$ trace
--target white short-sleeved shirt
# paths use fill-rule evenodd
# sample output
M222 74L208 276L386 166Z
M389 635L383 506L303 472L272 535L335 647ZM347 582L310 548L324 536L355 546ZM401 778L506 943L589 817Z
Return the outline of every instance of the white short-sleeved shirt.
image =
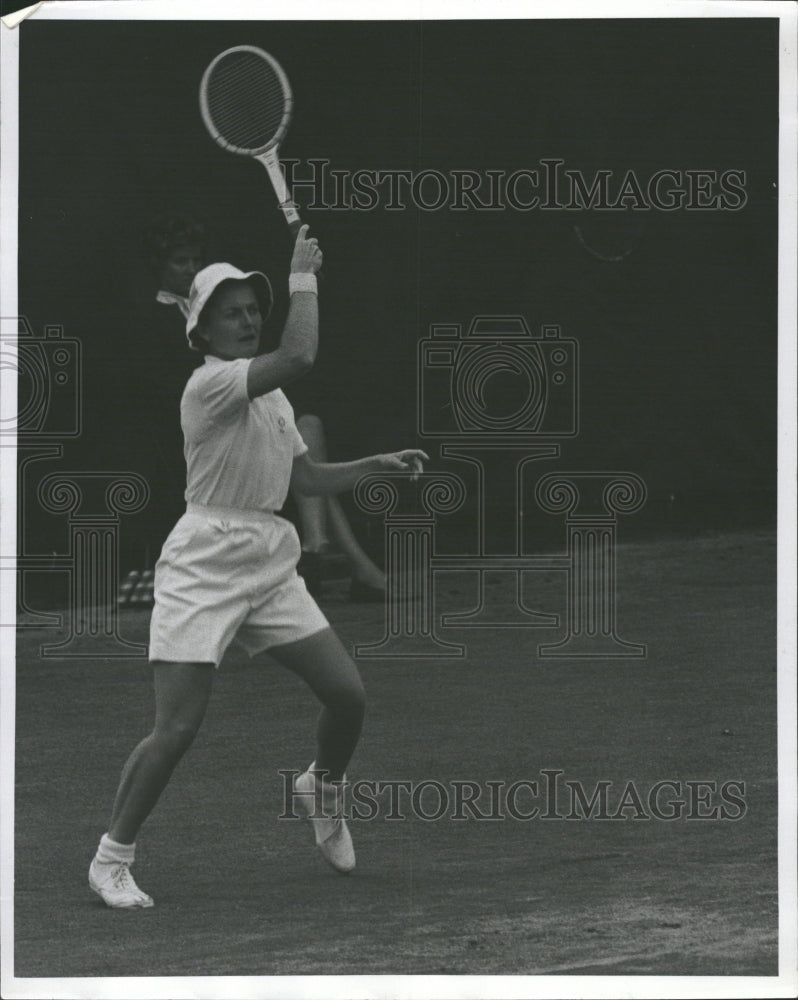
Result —
M181 399L181 421L187 470L186 502L209 506L222 506L245 510L276 511L282 508L288 492L293 460L308 450L294 423L293 409L280 388L250 400L247 393L247 372L252 359L223 360L207 354L204 365L192 372Z

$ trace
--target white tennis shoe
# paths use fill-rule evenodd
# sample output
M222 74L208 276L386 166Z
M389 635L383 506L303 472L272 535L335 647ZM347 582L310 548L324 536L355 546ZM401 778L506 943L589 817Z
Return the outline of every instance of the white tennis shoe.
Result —
M95 857L89 869L89 887L99 895L109 907L122 908L152 907L155 903L151 897L139 889L131 873L128 862L99 863Z
M321 782L321 795L318 794L318 781L313 773L314 762L307 771L294 779L295 800L301 812L310 820L313 827L316 844L321 854L330 865L341 873L351 872L355 867L356 862L352 839L343 815L344 809L344 788Z

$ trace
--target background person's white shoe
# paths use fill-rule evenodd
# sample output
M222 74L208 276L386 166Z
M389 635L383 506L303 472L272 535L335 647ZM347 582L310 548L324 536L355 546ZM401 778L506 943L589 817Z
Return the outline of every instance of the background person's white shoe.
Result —
M309 770L298 776L294 781L295 801L301 812L309 818L313 827L316 844L321 854L329 864L341 873L351 872L355 867L355 854L350 833L343 817L344 805L344 789L321 781L321 795L318 794L317 779L311 772L316 763L310 765Z
M127 862L100 863L95 857L89 869L89 887L99 895L109 907L122 908L152 907L155 903L151 897L139 889L131 873Z

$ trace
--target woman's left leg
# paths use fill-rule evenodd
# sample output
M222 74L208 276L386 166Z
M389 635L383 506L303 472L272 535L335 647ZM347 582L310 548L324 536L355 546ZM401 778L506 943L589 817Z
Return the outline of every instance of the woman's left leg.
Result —
M308 684L322 704L318 723L315 771L324 774L330 782L341 781L358 741L365 711L365 692L356 666L336 634L329 627L298 641L268 649L269 654L281 664L299 676Z
M365 694L356 666L331 628L326 628L304 639L269 650L276 660L290 669L305 680L323 704L318 724L316 758L309 770L298 776L292 785L296 804L311 821L317 846L325 860L341 873L351 872L355 866L355 853L345 820L344 791L337 783L342 781L360 734L365 706Z

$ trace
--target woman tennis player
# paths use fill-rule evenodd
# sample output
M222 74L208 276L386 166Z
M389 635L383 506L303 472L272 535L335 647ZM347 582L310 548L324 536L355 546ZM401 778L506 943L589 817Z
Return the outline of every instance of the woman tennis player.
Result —
M358 740L364 712L364 691L357 669L295 570L301 547L294 526L278 516L290 485L308 494L334 494L351 489L363 474L390 469L421 471L424 452L412 449L339 464L314 463L295 427L292 410L280 388L312 367L317 350L318 320L316 277L322 262L322 251L303 225L296 240L289 279L290 307L279 347L267 355L257 355L264 308L272 300L268 279L260 272L245 273L228 264L214 263L197 274L191 287L187 332L191 345L205 354L205 362L191 375L182 396L181 415L187 465L186 510L166 540L155 570L155 605L152 617L149 656L154 668L155 718L153 730L133 751L123 770L107 834L103 835L89 871L89 885L112 908L152 907L153 899L138 888L130 872L137 834L196 734L206 711L215 670L233 639L252 656L267 649L273 658L304 679L321 703L315 761L295 781L296 802L312 821L316 843L325 859L341 873L353 870L356 857L343 815L345 771Z

